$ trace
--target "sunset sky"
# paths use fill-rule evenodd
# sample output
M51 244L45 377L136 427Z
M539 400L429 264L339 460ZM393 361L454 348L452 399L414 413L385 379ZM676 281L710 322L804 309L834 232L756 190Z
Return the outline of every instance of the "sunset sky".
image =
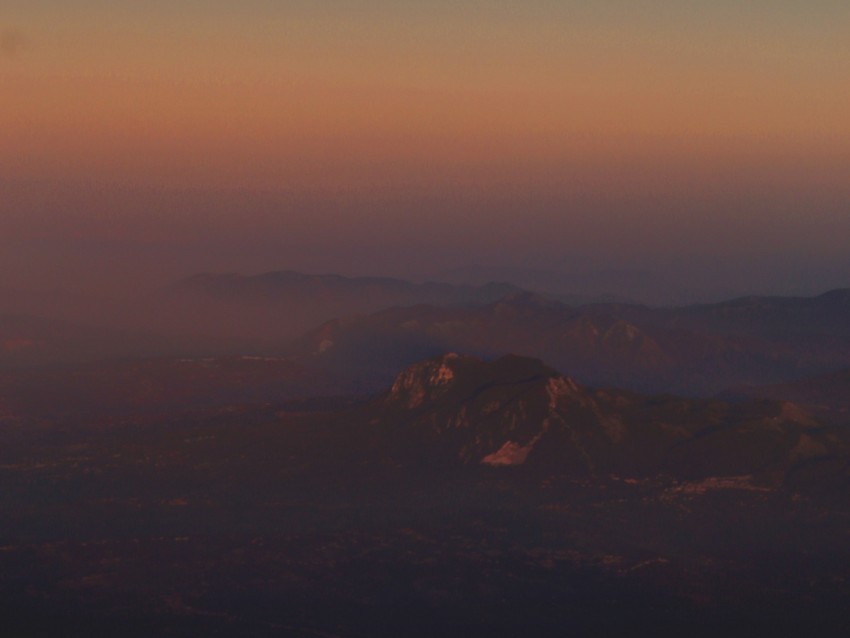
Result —
M743 292L810 292L850 283L850 4L844 0L621 0L333 1L213 0L4 0L0 13L0 286L67 286L71 280L105 284L129 275L166 279L202 270L260 271L278 268L419 277L474 264L582 271L633 269L692 280L703 296Z

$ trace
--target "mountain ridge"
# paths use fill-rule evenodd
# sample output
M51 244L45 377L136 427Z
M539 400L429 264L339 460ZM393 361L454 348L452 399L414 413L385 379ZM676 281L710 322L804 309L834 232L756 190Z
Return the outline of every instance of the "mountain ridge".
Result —
M824 296L758 303L755 314L733 302L726 305L661 309L621 304L572 307L528 293L512 293L492 303L467 307L440 307L425 305L388 308L369 315L351 316L332 320L306 334L294 347L294 355L322 360L325 365L373 370L379 383L387 382L398 368L449 350L493 359L509 352L543 359L587 385L622 387L643 392L664 392L709 396L740 385L777 383L850 365L850 305L843 304L845 293L837 290Z
M644 396L618 390L585 388L536 359L511 354L492 361L449 353L407 367L397 376L390 389L366 409L371 422L381 427L379 437L394 441L399 458L417 458L430 465L450 464L522 468L526 471L604 477L610 474L646 477L668 474L688 480L703 480L725 476L746 476L763 485L779 486L799 464L834 454L846 457L847 437L825 429L804 410L789 402L757 400L734 404L712 399L687 399L669 396Z

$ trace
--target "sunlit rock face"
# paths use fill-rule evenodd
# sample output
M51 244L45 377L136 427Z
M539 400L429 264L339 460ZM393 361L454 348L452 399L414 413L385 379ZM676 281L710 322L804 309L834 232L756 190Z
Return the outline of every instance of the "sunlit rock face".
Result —
M482 465L499 466L512 466L524 464L535 445L540 440L542 433L530 441L527 445L521 446L517 443L513 441L506 442L497 452L485 456L481 461Z
M455 378L454 366L461 357L453 353L449 353L438 358L411 366L405 370L398 376L393 385L388 400L409 409L416 408L435 399L443 393Z
M430 440L452 448L451 454L465 464L482 464L496 467L524 465L538 446L545 446L548 432L555 430L560 438L564 431L572 431L573 427L569 420L571 410L587 411L593 405L589 395L570 379L560 375L537 360L509 355L489 363L475 358L448 354L407 368L397 378L386 399L386 406L408 412L407 417L399 417L412 423L412 430Z

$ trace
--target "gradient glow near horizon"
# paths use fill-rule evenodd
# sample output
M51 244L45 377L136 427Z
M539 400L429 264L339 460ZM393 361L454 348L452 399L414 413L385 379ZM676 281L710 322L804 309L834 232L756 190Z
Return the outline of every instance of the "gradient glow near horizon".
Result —
M7 0L0 9L0 186L8 191L0 230L41 246L62 241L31 217L58 219L63 232L91 241L167 242L175 251L199 240L171 217L207 215L220 232L209 237L228 249L233 267L255 238L284 232L291 268L302 250L306 268L346 270L332 255L357 261L351 238L371 256L361 268L387 270L416 243L423 255L398 267L401 274L426 270L428 242L441 246L447 263L492 262L509 250L514 263L552 264L565 252L595 242L616 267L655 267L646 260L674 262L687 252L680 244L706 241L699 258L772 255L777 262L842 261L840 233L850 230L850 37L850 3L835 0L707 1L684 0L518 1L205 1ZM198 193L263 193L237 211L206 203ZM139 210L139 193L154 193L151 216ZM389 233L384 247L368 239L375 232ZM55 202L42 193L46 183L56 188ZM518 207L527 221L512 231ZM253 231L239 225L253 218ZM330 228L346 237L327 237ZM569 234L560 246L552 238Z

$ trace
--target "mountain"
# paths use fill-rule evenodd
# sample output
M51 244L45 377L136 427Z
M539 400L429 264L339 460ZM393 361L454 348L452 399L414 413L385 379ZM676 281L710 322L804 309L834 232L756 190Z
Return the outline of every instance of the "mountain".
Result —
M644 392L669 392L693 395L712 395L731 387L752 384L775 383L850 365L850 310L844 290L814 298L737 300L726 304L666 309L617 304L599 304L574 308L528 293L513 293L492 304L473 307L445 307L421 306L388 309L365 317L351 317L330 321L305 336L295 349L298 355L338 370L357 370L358 375L372 375L376 384L386 383L397 368L448 350L492 358L510 352L545 359L557 369L588 385L616 386Z
M781 484L789 473L812 460L835 455L846 457L848 436L824 429L802 409L788 402L760 401L732 404L714 400L684 399L670 396L646 397L623 391L588 389L534 359L509 355L491 362L449 353L409 367L397 377L390 391L371 408L370 422L388 424L381 435L402 442L402 447L420 457L428 450L428 464L455 463L496 467L521 466L545 473L594 476L623 475L648 477L666 473L682 480L702 480L725 476L746 476L765 483Z

